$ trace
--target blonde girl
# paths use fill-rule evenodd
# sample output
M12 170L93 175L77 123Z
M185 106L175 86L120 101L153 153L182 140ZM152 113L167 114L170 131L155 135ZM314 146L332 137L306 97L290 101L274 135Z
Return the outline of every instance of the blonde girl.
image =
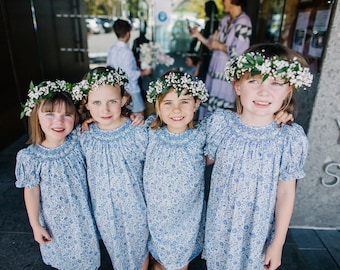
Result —
M278 125L274 120L274 115L281 110L292 112L294 108L293 91L303 86L310 86L312 77L304 59L293 51L278 44L259 44L251 47L243 54L230 61L226 67L226 76L233 84L236 95L237 112L225 111L216 111L207 124L208 133L207 140L207 153L209 158L215 161L212 175L207 214L204 255L208 269L268 269L273 270L278 268L281 263L282 250L293 210L296 180L304 177L303 167L307 153L307 139L303 129L298 124Z
M28 116L30 132L29 141L30 145L18 152L15 172L17 181L16 186L24 189L24 198L29 219L35 239L40 245L40 250L44 263L58 269L98 269L100 265L100 253L95 224L91 211L86 178L86 166L77 137L72 132L78 121L78 115L76 107L73 103L76 99L71 85L62 80L41 82L37 87L32 84L28 95L28 99L23 108L22 116Z
M196 126L193 121L194 115L200 103L207 100L207 92L202 81L196 81L188 74L177 71L169 71L156 81L151 83L147 95L148 101L155 104L156 116L150 125L148 137L149 141L146 156L143 178L147 208L148 225L150 232L150 240L148 246L153 259L153 269L188 269L188 263L201 253L203 246L203 233L205 211L204 192L204 179L205 157L203 150L206 138L206 132L204 122Z
M146 217L146 207L143 190L142 179L142 173L147 142L146 128L133 126L129 117L129 111L127 107L130 98L125 88L128 81L126 74L120 69L105 67L97 67L89 72L77 87L84 97L81 103L80 110L84 119L92 118L93 122L89 125L89 129L80 135L80 142L86 159L89 189L95 218L101 238L110 256L114 270L139 269L148 269L148 257L147 242L149 235Z

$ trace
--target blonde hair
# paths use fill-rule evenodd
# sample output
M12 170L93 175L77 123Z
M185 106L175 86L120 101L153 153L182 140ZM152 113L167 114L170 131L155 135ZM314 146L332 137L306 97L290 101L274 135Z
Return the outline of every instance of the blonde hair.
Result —
M39 100L38 104L34 107L31 114L29 118L29 138L27 142L28 144L32 144L37 145L42 143L46 138L44 133L40 126L38 114L40 109L43 112L50 112L57 111L60 105L65 104L66 112L75 116L74 129L78 125L79 121L79 115L76 107L72 100L71 94L64 92L56 92L53 96L45 100Z

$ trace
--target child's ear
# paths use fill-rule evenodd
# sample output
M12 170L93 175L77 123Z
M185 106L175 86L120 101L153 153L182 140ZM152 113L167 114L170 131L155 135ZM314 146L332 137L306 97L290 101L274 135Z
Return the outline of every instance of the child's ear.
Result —
M235 81L234 83L233 81L233 87L236 93L236 95L240 96L241 92L240 91L240 82L239 81Z

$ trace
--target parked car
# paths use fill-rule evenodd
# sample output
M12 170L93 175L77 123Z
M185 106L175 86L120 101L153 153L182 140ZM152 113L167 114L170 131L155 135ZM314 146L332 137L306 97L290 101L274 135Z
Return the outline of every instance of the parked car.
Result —
M97 34L104 33L105 31L102 22L97 18L86 18L86 25L88 33Z
M111 18L101 17L99 18L101 25L102 23L103 28L106 34L107 33L112 32L113 30L113 25L115 20Z

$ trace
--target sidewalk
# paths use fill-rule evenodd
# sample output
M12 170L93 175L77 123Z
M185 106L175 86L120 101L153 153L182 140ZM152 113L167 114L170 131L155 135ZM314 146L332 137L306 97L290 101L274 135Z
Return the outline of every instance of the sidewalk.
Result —
M26 212L23 199L23 190L16 188L14 184L15 180L14 172L15 158L17 151L25 146L26 137L24 136L16 141L0 152L0 237L0 270L36 270L53 269L44 265L41 259L38 245L34 240L27 218ZM278 269L283 270L335 270L340 269L340 230L312 229L290 228L288 234L283 254L282 266ZM110 260L103 247L102 249L103 253L101 270L108 270L112 269ZM191 263L189 270L206 270L204 262L198 258Z

